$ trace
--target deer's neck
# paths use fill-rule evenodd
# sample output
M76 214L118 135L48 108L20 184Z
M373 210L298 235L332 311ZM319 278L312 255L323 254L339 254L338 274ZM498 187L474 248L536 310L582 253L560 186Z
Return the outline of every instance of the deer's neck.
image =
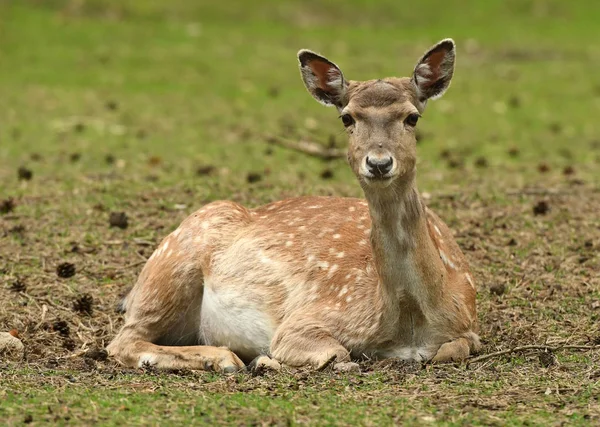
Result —
M417 190L414 175L408 179L392 188L374 193L365 191L372 221L371 242L375 264L379 277L384 304L391 307L406 306L416 306L427 317L434 311L440 300L445 273L435 246L429 234L425 209Z

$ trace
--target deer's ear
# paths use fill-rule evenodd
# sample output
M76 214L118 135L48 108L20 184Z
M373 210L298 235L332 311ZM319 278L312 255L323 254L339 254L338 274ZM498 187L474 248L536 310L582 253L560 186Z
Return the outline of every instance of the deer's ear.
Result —
M307 89L314 98L321 103L327 106L335 106L340 110L343 106L346 95L347 83L340 69L332 62L327 59L308 50L302 50L298 52L299 65L302 78Z
M424 102L428 99L435 99L441 97L450 85L454 70L455 58L455 42L451 39L444 39L428 50L418 62L413 73L412 80L417 89L419 101Z

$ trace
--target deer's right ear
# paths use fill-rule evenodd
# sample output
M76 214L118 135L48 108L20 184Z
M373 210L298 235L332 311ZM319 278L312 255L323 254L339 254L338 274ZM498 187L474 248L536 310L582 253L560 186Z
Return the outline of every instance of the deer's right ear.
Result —
M340 69L332 62L327 59L308 50L301 50L298 54L299 64L302 78L307 89L316 100L327 106L335 106L340 110L343 106L346 95L346 90L348 85Z

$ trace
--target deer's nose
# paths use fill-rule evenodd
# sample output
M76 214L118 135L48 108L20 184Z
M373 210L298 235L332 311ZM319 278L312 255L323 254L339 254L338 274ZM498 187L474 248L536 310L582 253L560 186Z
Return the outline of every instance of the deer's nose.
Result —
M369 171L372 174L376 177L380 178L390 172L393 166L393 158L391 157L375 158L366 156L366 164Z

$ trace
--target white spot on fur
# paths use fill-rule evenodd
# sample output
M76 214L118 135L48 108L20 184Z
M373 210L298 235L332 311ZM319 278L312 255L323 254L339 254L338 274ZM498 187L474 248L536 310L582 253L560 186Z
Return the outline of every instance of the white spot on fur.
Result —
M339 294L337 295L340 297L341 297L347 293L348 293L348 287L346 286L344 286L341 290Z
M350 296L346 297L346 302L349 303L351 302L353 298L351 297L353 296Z
M173 237L177 237L181 232L181 228L178 228L172 233Z
M339 234L334 234L332 237L335 239L338 239L342 236Z
M291 247L293 244L293 242L291 241L286 241L285 246L287 247Z
M470 274L469 273L465 273L465 276L468 282L473 289L475 289L475 285Z
M352 206L348 208L349 212L353 212L357 209L353 206Z
M306 226L303 225L304 226L297 227L299 228L297 229L302 231L306 229Z
M328 277L334 276L332 275L338 270L339 266L337 264L333 264L335 265L332 265L330 269L329 268Z
M170 249L169 250L166 254L166 255L164 256L169 257L172 255L173 251L174 250Z
M447 256L444 251L440 249L439 251L440 255L441 258L444 263L453 269L454 269L458 268L456 266L450 258L448 257Z
M317 263L317 267L321 268L326 269L329 267L329 263L326 261L320 261Z
M434 224L434 228L437 234L441 237L442 237L442 234L440 230L437 225Z
M312 206L308 206L307 209L316 209L321 208L321 205L310 205Z
M359 240L359 245L363 246L367 244L367 240L363 239L360 241Z
M273 262L273 260L266 256L262 250L260 250L259 253L259 257L260 261L264 264L272 264Z
M205 221L201 223L201 227L203 230L207 230L209 227L209 222L207 221Z
M345 252L342 251L340 252L335 256L338 258L343 258L345 256Z

